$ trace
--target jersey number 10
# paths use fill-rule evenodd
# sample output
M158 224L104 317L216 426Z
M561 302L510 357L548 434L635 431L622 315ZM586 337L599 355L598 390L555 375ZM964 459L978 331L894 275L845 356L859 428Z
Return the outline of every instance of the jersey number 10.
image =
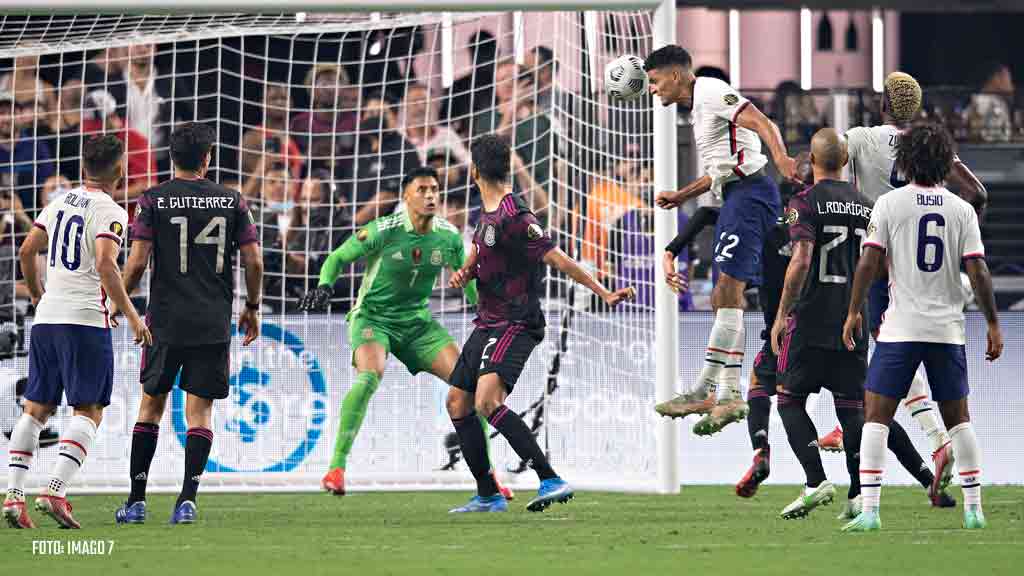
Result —
M218 274L223 272L226 247L226 218L222 216L217 216L212 218L202 230L195 236L194 243L204 245L213 245L217 247L216 270ZM189 219L185 216L176 216L169 219L171 223L179 226L180 265L179 270L181 274L187 274L189 270Z
M65 213L63 210L58 212L53 237L51 241L49 267L55 267L57 255L58 237L62 235L61 246L61 261L66 270L73 271L77 270L81 264L81 246L85 225L84 219L81 215L73 214L68 218L63 230L61 228ZM73 241L73 247L69 260L69 249Z

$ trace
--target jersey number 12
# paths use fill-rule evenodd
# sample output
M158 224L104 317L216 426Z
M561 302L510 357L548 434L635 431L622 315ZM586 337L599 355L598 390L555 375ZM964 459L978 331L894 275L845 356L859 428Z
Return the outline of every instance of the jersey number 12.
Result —
M226 247L226 218L222 216L217 216L212 218L202 230L195 236L194 243L204 245L213 245L217 247L216 273L223 273ZM189 219L185 216L170 217L170 222L178 226L179 230L180 263L179 270L181 274L187 274L189 269Z

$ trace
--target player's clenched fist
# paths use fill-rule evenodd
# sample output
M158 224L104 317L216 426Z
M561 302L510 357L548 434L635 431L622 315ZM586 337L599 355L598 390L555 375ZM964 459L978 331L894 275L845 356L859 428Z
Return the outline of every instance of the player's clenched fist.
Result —
M298 307L300 311L314 311L324 309L333 295L333 288L328 284L324 284L306 293L300 300Z
M469 270L465 268L462 268L453 272L449 280L449 288L464 288L472 278L472 276Z
M631 286L611 292L607 292L603 297L604 302L609 306L614 307L624 301L632 301L635 297L635 289Z
M860 336L860 332L862 324L862 317L860 313L853 314L848 314L848 315L843 327L843 341L848 350L854 350L856 345L856 338Z

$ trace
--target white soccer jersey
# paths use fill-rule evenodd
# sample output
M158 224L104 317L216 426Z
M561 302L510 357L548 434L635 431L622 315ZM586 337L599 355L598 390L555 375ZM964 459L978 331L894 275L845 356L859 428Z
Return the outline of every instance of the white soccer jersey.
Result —
M856 127L847 131L846 136L852 181L859 191L873 201L897 187L905 185L895 169L896 148L902 129L893 125L885 124L872 127Z
M54 200L44 208L35 222L35 226L45 230L48 236L46 289L36 310L35 324L73 324L109 328L107 297L101 286L99 274L96 269L96 243L98 238L107 238L122 244L127 226L128 216L126 211L101 190L80 187L70 191Z
M698 77L694 85L692 116L696 143L705 174L712 178L712 190L716 196L720 196L722 185L758 171L767 164L767 158L761 152L762 144L756 132L738 126L735 119L750 102L728 84L716 78Z
M865 246L872 246L886 250L891 301L881 326L878 342L921 342L965 344L963 309L966 303L960 276L961 259L982 258L984 254L977 217L971 205L942 187L925 188L911 184L882 195L874 205Z

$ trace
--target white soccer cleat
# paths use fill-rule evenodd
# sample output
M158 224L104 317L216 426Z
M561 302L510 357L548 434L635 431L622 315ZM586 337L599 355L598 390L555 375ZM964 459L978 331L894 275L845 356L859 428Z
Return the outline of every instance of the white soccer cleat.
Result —
M783 509L779 516L785 519L792 519L805 517L814 509L819 506L830 504L834 500L835 492L835 488L827 479L815 488L805 488L799 497Z

